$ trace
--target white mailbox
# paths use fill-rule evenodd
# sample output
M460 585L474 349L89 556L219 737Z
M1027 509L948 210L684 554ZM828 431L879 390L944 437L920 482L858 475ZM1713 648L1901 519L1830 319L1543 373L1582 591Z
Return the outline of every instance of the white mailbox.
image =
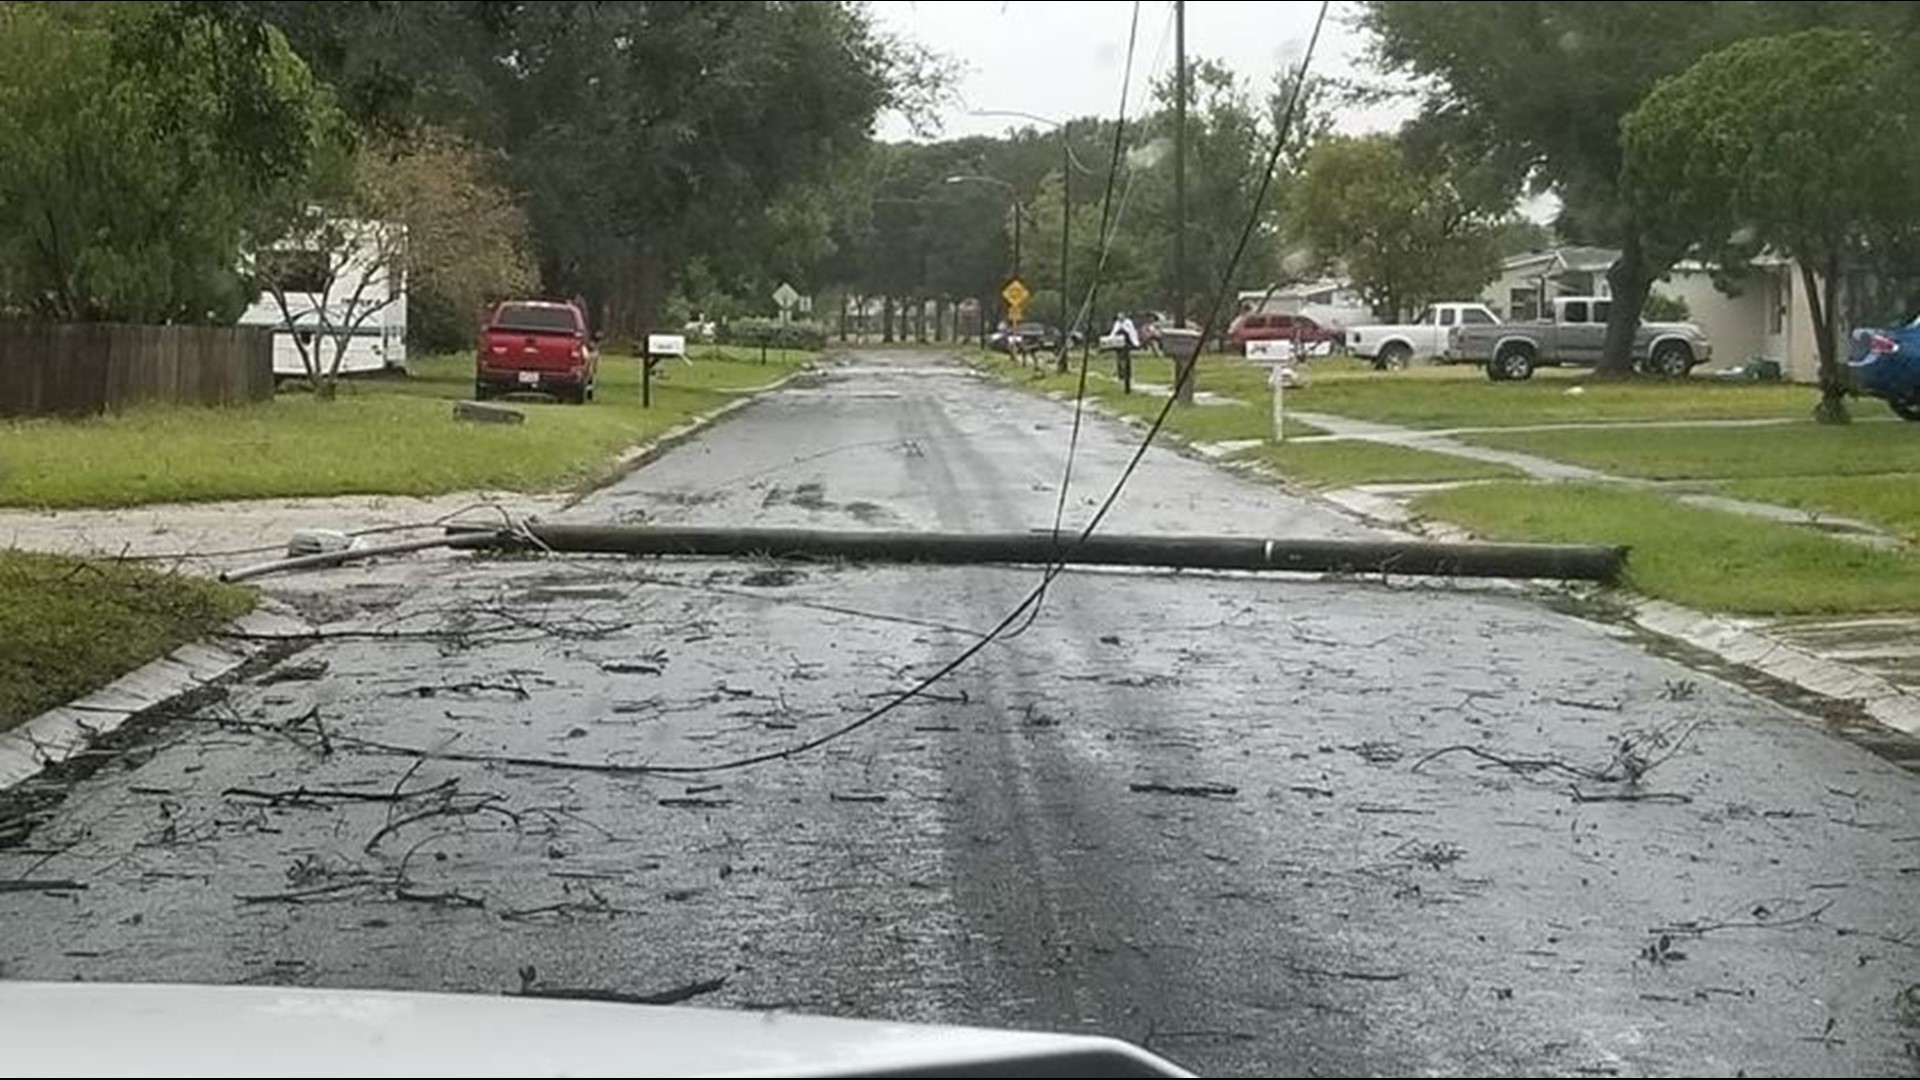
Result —
M1245 343L1245 358L1251 362L1282 363L1295 359L1295 349L1292 341L1283 339L1253 340Z
M648 334L646 341L647 354L656 357L680 357L686 355L686 337L680 334Z

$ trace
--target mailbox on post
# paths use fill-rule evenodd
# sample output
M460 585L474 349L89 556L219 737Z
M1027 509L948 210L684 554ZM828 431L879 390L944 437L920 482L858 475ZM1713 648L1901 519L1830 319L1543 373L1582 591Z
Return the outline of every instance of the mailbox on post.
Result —
M1183 327L1166 327L1158 330L1160 348L1174 363L1174 393L1179 400L1189 403L1192 399L1194 377L1193 369L1201 347L1201 334L1199 330Z
M686 337L681 334L647 334L642 353L642 408L651 408L651 383L654 366L660 359L668 357L686 357Z
M1245 356L1248 361L1258 363L1285 363L1293 361L1296 357L1294 342L1284 339L1270 339L1268 340L1250 340L1245 343Z

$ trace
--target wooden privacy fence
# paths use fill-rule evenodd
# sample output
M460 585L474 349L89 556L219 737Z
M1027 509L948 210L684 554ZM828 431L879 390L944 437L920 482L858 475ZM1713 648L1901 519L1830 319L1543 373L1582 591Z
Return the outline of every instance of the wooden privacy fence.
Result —
M220 405L270 400L274 390L272 333L268 329L243 327L83 324L75 325L0 323L0 416L92 415L145 403Z

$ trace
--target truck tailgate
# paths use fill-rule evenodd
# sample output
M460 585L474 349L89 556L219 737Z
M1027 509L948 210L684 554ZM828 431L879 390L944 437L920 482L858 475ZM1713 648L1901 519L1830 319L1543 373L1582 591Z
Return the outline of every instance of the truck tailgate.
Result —
M484 361L488 366L505 367L526 370L568 370L582 363L583 345L576 336L505 329L488 329L483 336Z

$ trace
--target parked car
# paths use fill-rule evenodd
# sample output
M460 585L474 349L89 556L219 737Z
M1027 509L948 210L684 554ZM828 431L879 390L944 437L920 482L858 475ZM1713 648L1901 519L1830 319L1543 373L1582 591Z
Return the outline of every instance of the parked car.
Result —
M1848 361L1856 386L1861 393L1884 400L1895 414L1908 421L1920 421L1920 317L1900 327L1888 329L1858 328L1851 333Z
M507 301L492 307L483 319L476 346L475 398L481 400L504 393L538 392L552 395L563 401L582 405L594 397L599 355L583 311L573 303L542 301Z
M1602 354L1611 302L1603 297L1559 297L1554 300L1550 319L1491 325L1460 325L1450 329L1442 360L1484 364L1489 378L1496 381L1529 379L1538 366L1597 364ZM1692 323L1642 322L1634 336L1631 356L1637 365L1654 373L1679 378L1711 358L1713 346L1703 331Z
M1058 327L1042 323L1020 323L1010 329L1002 328L989 337L988 346L992 350L1011 354L1014 350L1014 341L1018 340L1023 351L1032 352L1055 352L1060 348L1061 333ZM1072 338L1077 345L1080 336L1077 332Z
M1224 336L1227 351L1244 353L1246 342L1262 340L1287 340L1293 342L1296 352L1310 351L1316 346L1325 346L1327 351L1345 346L1345 333L1337 328L1325 326L1305 315L1252 312L1244 312L1233 320Z
M1404 367L1416 357L1440 357L1446 349L1448 335L1454 326L1497 325L1502 321L1488 306L1476 302L1452 302L1430 304L1415 321L1408 323L1359 325L1347 328L1347 343L1349 354L1372 362L1374 368L1380 370Z

